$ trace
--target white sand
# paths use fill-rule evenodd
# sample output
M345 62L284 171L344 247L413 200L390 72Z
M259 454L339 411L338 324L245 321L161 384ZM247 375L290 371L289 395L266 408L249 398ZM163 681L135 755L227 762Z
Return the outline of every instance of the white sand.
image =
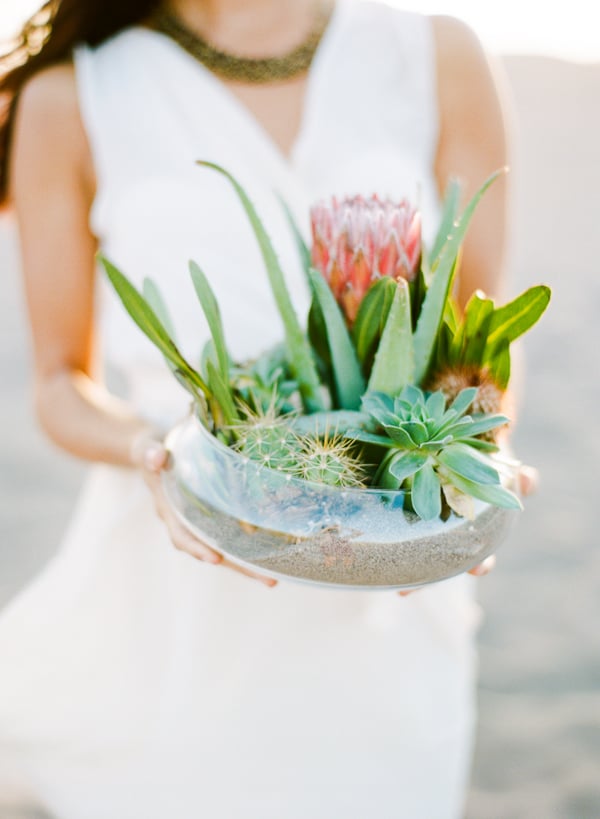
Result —
M500 552L498 570L478 585L486 616L481 635L480 718L477 755L468 814L471 819L595 819L600 816L600 550L595 526L600 448L598 367L600 286L600 150L600 66L577 66L541 58L511 58L506 61L519 119L518 145L514 290L543 280L554 285L552 309L526 343L529 385L514 441L519 455L542 469L543 485L537 497L531 500L511 540ZM3 272L1 378L0 428L2 432L0 574L0 602L7 600L50 555L58 542L80 475L80 468L45 444L33 427L26 401L27 346L9 237L5 227L0 228L0 264ZM0 792L0 819L42 819L37 814L1 806L9 796Z

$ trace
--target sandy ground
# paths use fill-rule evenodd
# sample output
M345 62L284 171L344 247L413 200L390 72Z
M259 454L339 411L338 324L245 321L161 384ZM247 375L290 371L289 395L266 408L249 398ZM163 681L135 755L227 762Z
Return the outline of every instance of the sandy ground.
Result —
M597 819L600 815L600 556L596 531L600 446L598 373L600 282L597 223L600 216L600 171L599 134L600 66L577 66L541 58L510 58L505 61L518 115L515 218L514 289L545 280L555 288L552 310L524 346L528 362L528 389L514 443L521 457L542 469L543 483L538 496L531 500L510 542L501 550L497 571L479 584L486 616L481 633L480 717L476 758L468 811L468 819ZM28 348L13 240L8 225L0 226L0 264L3 274L0 310L3 343L0 347L2 462L0 472L2 527L0 546L0 605L9 599L54 552L75 496L82 467L51 449L35 428L28 405ZM0 794L0 819L45 819L42 815L6 794Z

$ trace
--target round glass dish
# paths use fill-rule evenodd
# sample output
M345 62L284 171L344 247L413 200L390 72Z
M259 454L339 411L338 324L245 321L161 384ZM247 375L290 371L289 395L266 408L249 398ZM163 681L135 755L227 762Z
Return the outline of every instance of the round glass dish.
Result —
M469 521L452 513L447 520L424 521L404 508L405 492L373 489L342 489L304 481L265 467L220 443L192 414L168 434L166 443L171 455L170 468L162 473L166 494L179 519L193 533L230 560L269 576L347 588L376 589L402 589L435 582L468 571L492 553L504 538L515 513L475 500L475 518Z

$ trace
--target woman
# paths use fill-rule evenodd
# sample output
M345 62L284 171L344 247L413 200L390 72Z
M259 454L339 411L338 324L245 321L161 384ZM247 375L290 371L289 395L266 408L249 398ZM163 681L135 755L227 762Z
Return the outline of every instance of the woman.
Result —
M471 190L506 160L505 129L496 87L483 51L470 31L453 19L423 17L368 3L341 2L333 9L305 0L171 0L160 7L151 0L62 0L53 5L53 28L41 50L2 80L12 108L2 131L2 186L18 215L35 351L37 412L44 430L64 449L96 463L60 554L43 575L11 605L0 621L0 752L58 819L150 819L163 816L260 819L379 816L442 819L460 816L472 744L474 610L465 576L400 599L394 594L337 592L274 582L246 577L175 523L161 495L162 432L185 411L186 400L94 271L97 246L138 282L146 274L159 281L175 315L184 347L197 355L206 336L187 284L186 259L196 258L208 272L221 304L233 356L251 356L280 336L257 249L238 204L223 180L193 164L199 158L220 162L242 180L273 236L299 311L307 307L298 260L275 193L282 195L302 222L313 200L336 193L372 192L420 198L426 227L435 230L440 193L451 175L460 175ZM505 233L506 188L501 182L485 198L466 244L460 276L460 299L479 287L494 295L500 290ZM127 400L117 398L103 385L100 361L109 366ZM256 58L266 56L264 72L256 81Z

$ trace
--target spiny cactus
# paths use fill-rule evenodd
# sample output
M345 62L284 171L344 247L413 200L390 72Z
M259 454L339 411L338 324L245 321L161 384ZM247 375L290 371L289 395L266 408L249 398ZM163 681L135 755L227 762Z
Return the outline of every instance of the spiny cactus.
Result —
M301 447L296 457L296 474L303 479L332 486L351 488L364 486L365 480L365 466L359 459L352 454L353 443L337 435L331 436L327 434L322 438L316 438L308 436L298 437Z

